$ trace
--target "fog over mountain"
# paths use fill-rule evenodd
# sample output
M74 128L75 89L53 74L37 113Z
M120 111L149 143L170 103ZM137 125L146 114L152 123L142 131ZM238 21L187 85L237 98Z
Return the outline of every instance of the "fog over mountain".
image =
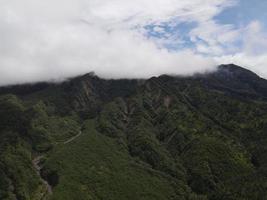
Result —
M267 0L0 0L0 200L267 200L267 13Z
M234 62L253 70L262 76L267 77L267 72L265 68L267 61L267 39L264 25L261 20L251 18L248 22L241 25L237 25L215 19L227 9L238 7L240 2L233 0L195 0L191 1L183 0L137 0L133 1L127 0L49 0L45 1L27 0L23 1L17 0L1 0L0 8L0 85L53 80L61 80L65 78L93 71L103 78L147 78L155 75L168 74L190 75L199 72L214 70L218 64Z

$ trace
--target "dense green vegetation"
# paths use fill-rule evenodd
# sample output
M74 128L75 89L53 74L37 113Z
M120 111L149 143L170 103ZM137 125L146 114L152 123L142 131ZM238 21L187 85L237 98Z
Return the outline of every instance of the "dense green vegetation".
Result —
M91 74L76 78L60 84L40 84L0 88L0 199L36 200L40 199L65 200L79 199L92 200L116 200L120 199L145 200L194 200L199 199L208 200L263 200L267 198L267 82L251 72L233 65L219 67L218 72L190 77L177 77L165 76L155 77L148 80L103 80ZM36 158L41 169L39 174L34 162ZM49 193L49 189L44 180L52 187L52 194Z

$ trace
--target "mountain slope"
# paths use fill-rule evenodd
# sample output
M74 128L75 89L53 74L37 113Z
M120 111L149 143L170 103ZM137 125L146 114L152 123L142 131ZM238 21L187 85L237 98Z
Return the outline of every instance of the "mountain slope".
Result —
M111 199L217 199L267 199L267 81L259 77L254 73L234 65L221 65L217 71L209 74L199 74L192 77L176 77L164 75L146 80L103 80L92 74L81 76L59 84L44 83L0 88L1 147L0 164L0 199ZM38 155L45 156L40 162L42 178L46 179L52 188L53 194L49 195L40 177L36 174L31 162Z

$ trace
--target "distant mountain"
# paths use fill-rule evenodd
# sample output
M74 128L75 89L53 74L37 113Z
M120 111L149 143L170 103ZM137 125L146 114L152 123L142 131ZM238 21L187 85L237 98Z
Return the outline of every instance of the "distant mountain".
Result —
M216 72L186 77L164 75L144 80L104 80L91 73L71 79L59 84L43 83L13 86L0 88L0 199L39 200L43 199L68 200L119 200L156 200L204 199L215 200L262 200L267 199L267 81L250 71L235 65L221 65Z

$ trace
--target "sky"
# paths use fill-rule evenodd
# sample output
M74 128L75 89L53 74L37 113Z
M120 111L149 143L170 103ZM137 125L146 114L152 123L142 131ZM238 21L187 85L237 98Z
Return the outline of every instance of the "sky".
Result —
M5 85L43 81L56 81L94 71L99 76L105 78L146 78L163 74L184 75L190 75L212 71L220 64L234 63L240 65L257 73L267 79L267 0L142 0L22 0L0 0L0 85Z

